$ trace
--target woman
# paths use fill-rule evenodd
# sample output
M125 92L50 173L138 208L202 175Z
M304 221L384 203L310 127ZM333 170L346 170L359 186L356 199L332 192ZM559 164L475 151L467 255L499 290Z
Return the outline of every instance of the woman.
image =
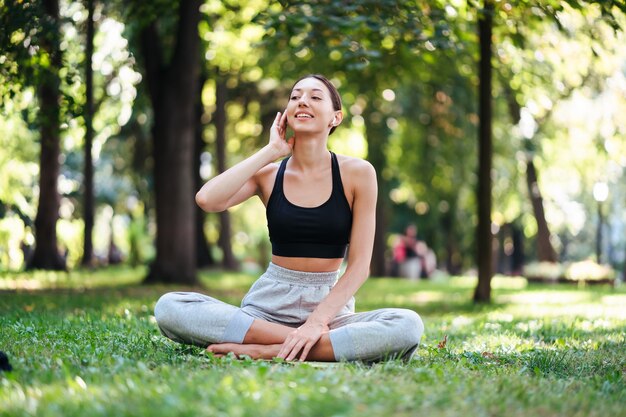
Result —
M207 212L219 212L234 206L257 194L265 204L272 251L271 262L267 270L252 286L239 308L198 293L169 293L160 298L155 307L155 317L163 334L175 341L203 346L218 356L232 353L260 359L310 360L323 361L357 360L372 361L396 357L409 358L418 345L423 331L422 321L414 311L401 309L386 309L354 314L354 294L368 277L374 237L377 188L375 169L362 159L336 155L327 149L327 138L343 120L341 97L329 80L319 75L307 75L295 83L285 112L277 114L270 131L270 142L256 153L206 183L196 195L196 202ZM339 270L349 242L348 263L344 274L338 280ZM285 138L288 125L295 132L293 137ZM290 154L278 164L273 162Z

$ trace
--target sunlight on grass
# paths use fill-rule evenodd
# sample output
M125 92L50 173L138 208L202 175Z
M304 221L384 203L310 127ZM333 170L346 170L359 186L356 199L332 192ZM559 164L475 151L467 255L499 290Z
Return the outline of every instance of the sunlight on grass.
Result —
M550 292L532 291L534 292L501 295L496 298L497 302L516 304L547 304L551 305L558 304L564 304L579 303L588 301L591 299L591 295L587 293L580 293L567 291L548 291Z
M442 301L446 299L446 295L440 292L432 291L419 291L421 292L416 292L407 296L406 299L411 302L416 304L420 304L432 302L438 302Z
M626 320L626 310L623 305L609 305L590 303L581 303L577 304L555 304L551 305L533 304L529 305L519 304L511 304L504 310L516 316L537 317L564 316L592 318L609 317L622 320Z
M442 292L425 290L427 291L421 291L409 293L405 295L387 294L381 296L381 302L387 302L394 305L398 305L415 304L416 306L436 302L441 302L445 300L450 300L453 298L459 299L461 295L454 295L446 294Z
M4 273L0 274L0 290L33 290L63 288L75 289L82 288L96 288L101 287L138 284L145 278L147 271L147 267L139 266L141 267L132 268L121 266L93 270L81 269L68 272L50 271L41 270L15 273Z
M607 295L602 297L602 303L606 305L617 305L626 308L626 295Z
M491 281L491 285L492 289L513 289L517 290L526 288L528 284L526 279L522 277L512 277L500 275L495 275ZM445 285L450 285L457 288L469 288L473 289L476 287L478 279L474 276L456 276L454 277L445 278L439 282Z

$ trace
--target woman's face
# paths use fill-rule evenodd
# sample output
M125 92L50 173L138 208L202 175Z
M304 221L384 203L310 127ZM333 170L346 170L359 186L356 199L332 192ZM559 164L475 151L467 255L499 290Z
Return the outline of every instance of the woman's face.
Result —
M299 81L292 90L286 111L289 125L296 133L301 132L305 132L309 133L329 131L332 127L338 125L341 121L342 116L341 111L335 111L328 88L320 81L314 78L306 78Z

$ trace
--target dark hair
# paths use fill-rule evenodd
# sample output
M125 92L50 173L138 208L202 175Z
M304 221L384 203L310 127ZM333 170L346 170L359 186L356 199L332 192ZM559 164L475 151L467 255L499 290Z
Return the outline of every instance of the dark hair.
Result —
M318 74L308 74L298 79L291 88L293 89L298 82L308 78L313 78L321 82L326 86L330 93L332 105L334 110L338 111L342 110L342 102L341 97L336 87L332 83L332 82L322 75ZM333 126L330 130L329 134L332 134L336 127L337 126Z

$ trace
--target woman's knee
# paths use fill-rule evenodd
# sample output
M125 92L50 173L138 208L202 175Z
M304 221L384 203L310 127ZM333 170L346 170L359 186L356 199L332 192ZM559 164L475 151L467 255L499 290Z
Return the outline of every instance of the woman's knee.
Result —
M168 324L171 320L173 314L175 310L175 305L177 302L177 297L176 293L166 293L160 297L156 304L154 308L154 313L155 319L158 325L161 329L169 327Z
M419 345L424 331L424 325L422 319L415 311L406 309L400 309L396 312L400 315L398 329L398 333L404 342L405 347L413 347Z

